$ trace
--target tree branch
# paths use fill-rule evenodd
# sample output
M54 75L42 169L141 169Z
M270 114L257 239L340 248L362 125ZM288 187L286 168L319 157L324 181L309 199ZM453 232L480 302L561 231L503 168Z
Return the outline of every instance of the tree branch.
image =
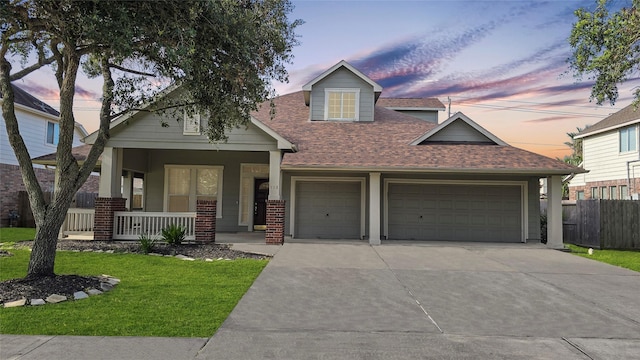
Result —
M131 69L126 68L112 63L109 63L108 66L117 69L121 71L130 73L143 76L154 77L156 76L156 74L143 72Z
M48 58L40 58L37 63L34 64L15 73L10 76L10 81L14 81L20 79L36 70L37 70L56 61L55 55Z

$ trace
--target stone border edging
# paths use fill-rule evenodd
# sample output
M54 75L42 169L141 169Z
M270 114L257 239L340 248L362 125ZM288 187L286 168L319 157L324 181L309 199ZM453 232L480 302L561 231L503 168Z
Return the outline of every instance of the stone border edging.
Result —
M78 300L85 299L91 296L99 295L103 293L111 290L120 283L120 279L104 274L97 277L100 281L100 290L93 288L87 289L87 291L81 290L74 292L72 299L76 301ZM33 299L27 300L26 298L4 303L2 307L6 308L19 307L30 305L31 306L38 306L48 304L54 304L70 300L65 296L57 294L52 294L44 299Z

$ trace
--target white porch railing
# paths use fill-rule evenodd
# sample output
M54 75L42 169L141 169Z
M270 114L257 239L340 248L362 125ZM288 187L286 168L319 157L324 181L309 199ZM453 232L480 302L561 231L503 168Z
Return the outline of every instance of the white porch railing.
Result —
M161 236L161 230L171 225L183 226L186 230L186 241L195 241L195 224L196 212L177 212L173 213L165 212L114 212L114 223L113 240L138 240L141 234L147 235L151 237L157 238Z
M70 208L67 213L65 221L63 225L62 230L63 234L67 235L71 233L78 233L89 232L93 231L94 223L95 211L94 209L74 208Z

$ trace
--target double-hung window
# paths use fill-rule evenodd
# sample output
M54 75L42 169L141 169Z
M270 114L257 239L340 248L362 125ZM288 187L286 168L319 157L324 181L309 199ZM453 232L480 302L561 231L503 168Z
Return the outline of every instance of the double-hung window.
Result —
M359 95L360 89L355 88L353 89L334 89L327 88L325 91L325 120L334 120L357 121L359 117Z
M619 130L619 148L620 152L629 152L637 150L637 145L636 126L631 126Z
M168 212L195 212L196 208L197 200L217 200L217 217L221 219L222 209L222 198L218 195L222 193L223 166L199 166L165 165L165 193L164 210Z
M59 124L55 122L49 122L51 121L47 122L46 135L46 143L52 145L56 145L58 144L59 136Z

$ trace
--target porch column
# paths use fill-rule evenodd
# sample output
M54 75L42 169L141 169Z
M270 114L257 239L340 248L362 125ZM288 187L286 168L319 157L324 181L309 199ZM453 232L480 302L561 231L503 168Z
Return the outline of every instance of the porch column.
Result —
M380 205L381 173L369 173L369 241L370 245L380 245L381 243L380 221L381 215Z
M547 178L547 196L548 200L547 209L547 246L553 248L559 249L563 248L562 215L562 181L560 176L552 176Z
M281 173L281 150L270 151L269 189L269 193L267 202L266 217L266 223L265 240L266 244L284 244L285 221L285 200L282 200L282 195L281 186L282 182Z
M197 200L197 207L195 225L195 241L199 243L215 243L216 224L217 204L217 200Z
M122 148L105 147L102 156L99 189L99 197L115 197L117 198L122 197L121 190L122 164Z
M122 161L122 149L110 147L105 147L102 156L102 162L100 175L99 194L95 202L94 231L94 240L109 241L113 240L114 220L114 211L126 211L125 200L122 196L121 191Z
M269 183L269 191L268 200L281 200L281 167L280 169L281 161L281 152L279 149L274 151L270 151Z

